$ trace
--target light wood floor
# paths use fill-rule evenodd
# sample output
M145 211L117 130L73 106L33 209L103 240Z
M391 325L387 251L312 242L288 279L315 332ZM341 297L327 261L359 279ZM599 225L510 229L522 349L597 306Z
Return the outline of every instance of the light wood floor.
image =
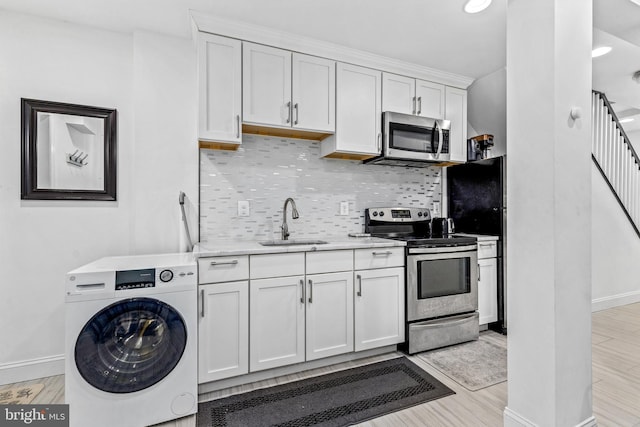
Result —
M608 427L640 427L640 302L594 313L592 317L593 411L599 426ZM456 394L362 423L360 427L416 427L503 426L503 410L507 402L507 381L472 393L416 357L409 358L457 393ZM381 360L397 356L392 354L309 371L200 396L201 401L287 382ZM34 400L32 404L63 403L64 376L56 376L10 385L0 386L0 390L36 383L45 383L45 388ZM157 425L157 427L195 427L195 416Z

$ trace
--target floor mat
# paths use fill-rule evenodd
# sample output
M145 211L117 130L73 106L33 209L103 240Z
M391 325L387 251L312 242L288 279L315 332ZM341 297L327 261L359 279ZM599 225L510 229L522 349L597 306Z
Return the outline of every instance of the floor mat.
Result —
M455 393L450 389L404 357L400 357L385 361L254 391L199 404L197 420L197 427L230 426L304 426L333 427L348 425L360 422Z
M473 391L481 389L507 380L507 355L506 342L502 343L486 338L481 335L479 340L473 341L439 349L417 355L420 358L469 390Z

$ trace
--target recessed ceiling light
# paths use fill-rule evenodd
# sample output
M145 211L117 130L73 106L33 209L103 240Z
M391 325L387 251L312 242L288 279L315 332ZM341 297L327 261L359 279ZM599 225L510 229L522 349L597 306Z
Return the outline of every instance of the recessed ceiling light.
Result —
M464 11L471 14L480 12L487 8L491 3L492 0L468 0L464 7Z
M608 53L612 50L612 48L608 46L602 46L604 47L599 47L592 50L592 58L598 57L604 55Z
M631 122L635 120L634 118L627 118L623 119L621 119L620 118L619 123L626 123Z

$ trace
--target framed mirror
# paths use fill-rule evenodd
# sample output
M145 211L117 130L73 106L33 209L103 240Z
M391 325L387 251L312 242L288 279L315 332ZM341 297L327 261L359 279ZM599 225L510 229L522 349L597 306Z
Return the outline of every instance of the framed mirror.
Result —
M21 200L93 200L116 201L116 174L117 110L22 98L21 104L22 157Z

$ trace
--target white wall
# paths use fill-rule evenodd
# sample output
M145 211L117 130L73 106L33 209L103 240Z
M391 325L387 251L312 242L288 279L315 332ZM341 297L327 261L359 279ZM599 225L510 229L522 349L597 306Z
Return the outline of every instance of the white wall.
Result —
M176 212L164 213L165 208L177 210L177 188L181 188L197 201L197 150L195 146L192 95L181 90L195 85L191 62L192 52L187 41L173 41L148 35L135 38L127 35L0 11L0 137L3 149L0 159L0 269L2 273L0 307L0 384L62 372L64 347L64 276L67 271L103 256L145 252L171 252L179 249L179 223ZM20 201L20 101L21 97L118 109L118 200L113 202ZM151 175L167 190L167 203L156 203L161 197L156 191L146 191ZM158 92L165 87L172 99L151 97L149 93L154 85ZM154 233L132 233L135 223L153 227ZM149 62L134 62L134 51L137 56L148 58ZM163 65L156 60L164 55L169 58ZM147 150L154 152L153 159L146 155ZM159 118L155 124L150 116Z
M597 168L593 164L592 169L592 277L592 287L593 309L595 311L630 303L640 301L640 241L617 201Z
M198 235L198 176L197 109L196 52L194 43L188 39L182 39L146 32L135 32L134 37L134 79L133 84L135 120L135 137L133 147L136 166L132 191L135 196L133 202L134 215L131 223L132 251L136 253L148 253L184 250L186 240L178 202L179 191L184 191L186 195L185 203L192 240L196 242Z
M627 136L631 142L632 147L633 145L635 152L640 154L640 130L634 130L636 131L627 132Z
M506 155L506 68L503 68L488 75L475 80L468 89L468 117L469 127L468 138L478 135L485 134L490 134L494 135L494 146L491 153L492 157Z

